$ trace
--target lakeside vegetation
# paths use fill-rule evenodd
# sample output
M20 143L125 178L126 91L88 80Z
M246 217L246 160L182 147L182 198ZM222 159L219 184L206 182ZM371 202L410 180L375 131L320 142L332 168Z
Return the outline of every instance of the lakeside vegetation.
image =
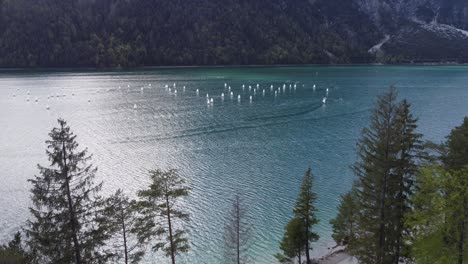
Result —
M378 98L369 126L363 130L357 145L358 161L352 166L356 180L351 190L343 196L337 215L331 222L333 229L333 237L338 244L347 246L347 251L364 263L396 264L403 260L409 263L466 263L468 259L466 238L468 213L468 117L448 135L446 142L440 145L423 141L423 136L417 132L417 119L412 115L410 103L405 100L398 101L396 91L392 89ZM100 194L103 182L94 182L96 170L87 151L80 148L73 133L64 120L58 120L58 126L52 130L46 143L50 166L38 166L39 175L31 179L31 216L21 232L17 233L12 241L0 248L0 263L138 263L149 250L161 251L174 263L178 263L177 256L190 250L185 225L190 220L183 202L190 194L190 187L175 170L156 170L148 172L151 185L133 195L137 198L133 201L121 189L109 197L104 197ZM283 263L312 263L309 254L318 238L314 228L317 223L316 212L322 209L315 206L316 195L314 191L312 169L308 169L304 176L293 212L293 218L285 225L284 235L278 247L277 259ZM249 234L254 228L244 216L248 207L239 196L234 196L224 232L225 262L240 263L256 263L248 254Z

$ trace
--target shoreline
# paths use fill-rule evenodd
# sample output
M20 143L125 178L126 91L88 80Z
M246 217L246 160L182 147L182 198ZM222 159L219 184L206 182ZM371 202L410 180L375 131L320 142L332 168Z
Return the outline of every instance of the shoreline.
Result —
M297 67L344 67L367 66L407 66L411 67L432 66L468 66L468 63L444 62L428 63L421 62L422 63L360 63L338 64L275 64L267 65L269 64L229 65L159 65L149 66L127 67L72 67L28 67L0 67L0 72L5 71L5 72L14 71L66 71L100 71L104 72L109 71L132 71L158 69L182 69L205 68L252 68Z
M359 263L357 259L349 254L346 250L346 246L342 246L336 245L328 250L323 256L317 257L313 259L313 263L320 264L357 264Z

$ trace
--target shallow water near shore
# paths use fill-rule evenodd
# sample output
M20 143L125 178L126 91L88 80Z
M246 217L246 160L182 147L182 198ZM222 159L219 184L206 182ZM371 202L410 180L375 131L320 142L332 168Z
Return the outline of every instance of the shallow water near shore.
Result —
M349 190L354 177L349 167L355 160L355 146L362 128L367 125L376 96L393 84L399 91L399 96L410 101L415 116L419 117L419 131L425 135L425 139L440 142L468 113L468 66L336 66L330 67L298 66L292 67L169 68L144 69L129 71L26 71L16 70L0 71L0 243L5 242L28 218L29 190L27 179L38 173L36 164L48 165L45 142L58 117L66 118L82 148L87 147L93 155L93 163L98 166L98 180L104 180L104 192L108 194L121 187L130 196L148 184L147 170L158 168L176 168L194 189L185 204L191 215L190 234L191 251L180 256L183 263L223 263L223 228L232 197L237 193L242 194L254 232L251 236L251 254L255 263L274 263L284 226L290 218L303 173L310 166L315 176L319 223L316 229L322 238L314 245L314 256L322 255L331 244L329 219L335 215L340 194ZM147 256L147 263L160 263L164 258L157 253ZM206 94L214 102L208 104Z

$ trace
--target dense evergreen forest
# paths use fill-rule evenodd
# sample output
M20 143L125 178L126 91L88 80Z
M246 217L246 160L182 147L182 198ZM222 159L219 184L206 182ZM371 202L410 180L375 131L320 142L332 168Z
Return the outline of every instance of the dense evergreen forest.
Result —
M357 161L352 167L357 179L350 191L342 196L336 217L331 220L334 241L362 263L379 264L415 263L420 264L462 264L468 262L468 117L448 135L446 141L441 144L423 141L423 135L417 132L417 119L412 115L410 102L399 99L394 88L379 96L371 117L369 126L363 129L357 145ZM102 182L95 182L96 169L87 150L79 147L76 136L64 120L58 119L58 126L52 129L46 142L49 162L47 166L38 165L39 174L30 179L31 195L30 218L8 244L0 246L0 263L16 264L31 263L139 263L149 251L160 251L175 264L178 256L190 250L186 224L191 220L183 201L189 196L192 188L176 170L154 170L148 172L149 186L132 195L119 190L108 198L101 195ZM290 221L285 224L284 235L278 246L279 252L275 256L280 263L316 263L310 253L319 237L314 228L318 221L317 212L324 209L316 206L317 195L314 190L314 177L310 167L304 175ZM247 216L248 207L239 195L234 194L231 210L226 213L226 223L223 234L225 263L256 263L248 253L253 242L249 236L255 229Z
M152 65L211 65L246 64L358 63L370 62L374 57L366 52L380 35L367 17L358 12L354 3L319 0L314 6L307 0L284 1L280 0L263 1L201 0L191 1L173 0L169 1L139 0L66 0L62 1L46 0L35 1L27 0L0 0L0 67L118 67ZM352 30L347 25L355 25Z

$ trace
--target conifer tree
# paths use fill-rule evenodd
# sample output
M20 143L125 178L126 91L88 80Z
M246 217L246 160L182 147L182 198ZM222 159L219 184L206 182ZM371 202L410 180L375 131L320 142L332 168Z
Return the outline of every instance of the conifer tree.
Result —
M306 248L306 240L304 235L305 231L304 229L304 225L301 219L297 218L292 218L288 223L285 228L285 232L281 242L280 243L280 248L283 252L282 254L280 253L276 254L275 256L280 263L294 263L294 259L297 258L298 263L302 263L302 255Z
M227 221L224 228L224 263L235 263L239 264L244 263L249 263L248 251L250 234L251 228L246 218L247 216L247 211L243 205L242 201L239 195L236 195L233 200L231 209L229 213Z
M64 120L58 119L59 126L55 128L49 133L50 139L46 141L47 147L47 155L51 164L48 168L38 164L40 175L29 181L33 184L31 191L33 206L29 208L33 218L27 222L26 232L28 240L27 242L34 256L31 262L36 263L96 263L105 261L108 255L100 249L108 237L104 229L104 219L102 215L102 200L98 194L103 183L94 184L96 169L90 162L91 156L87 154L87 149L79 150L75 135L71 132L70 128Z
M310 251L312 248L311 243L316 241L319 239L319 235L312 231L313 226L317 224L318 222L316 215L317 210L315 206L316 196L315 192L313 190L313 177L310 167L306 172L303 178L298 199L297 199L295 207L293 211L295 218L297 218L302 222L303 226L305 246L305 251L307 264L311 264L310 255Z
M135 200L130 200L120 188L119 190L106 200L106 207L105 214L110 231L113 235L112 238L114 250L112 257L114 261L118 261L123 260L124 264L133 263L138 263L144 255L146 242L140 242L136 236L141 230L138 230L137 220L139 216L138 214Z
M401 257L407 257L408 253L403 236L407 231L404 221L404 216L411 207L409 199L413 189L414 178L418 168L418 162L422 154L421 135L415 132L417 121L410 112L410 105L404 100L398 104L396 98L397 94L395 89L391 88L388 92L379 97L374 111L371 117L370 127L364 129L361 138L358 143L358 160L353 168L358 180L355 186L358 211L358 223L355 238L350 247L363 263L398 263Z
M351 190L347 193L341 196L341 200L340 204L338 208L338 212L336 217L330 221L333 229L332 237L338 244L345 245L353 245L358 231L358 217L359 215L358 210L359 210L356 198L356 193L357 191L354 185ZM351 248L348 249L352 250Z
M176 170L172 169L165 171L157 169L150 172L151 181L148 189L142 190L138 192L140 212L143 216L140 220L137 228L140 230L138 234L140 242L147 241L152 238L158 238L163 237L163 241L156 243L153 247L154 250L162 249L171 259L172 264L176 264L176 255L188 251L189 247L186 235L187 231L183 228L183 224L189 221L189 216L183 209L182 199L188 195L190 190L185 181L177 174Z

